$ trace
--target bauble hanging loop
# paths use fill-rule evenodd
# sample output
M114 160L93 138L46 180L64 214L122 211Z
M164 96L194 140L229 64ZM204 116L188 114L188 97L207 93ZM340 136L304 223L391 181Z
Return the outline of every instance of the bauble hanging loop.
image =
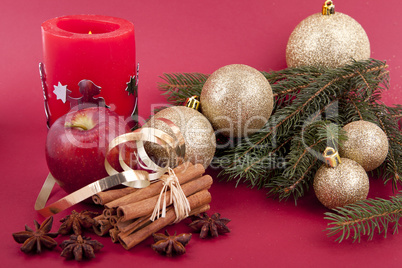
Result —
M326 163L329 167L337 167L341 162L341 161L340 157L338 153L335 149L331 147L327 147L324 152L323 155L324 158Z
M192 96L188 98L187 99L185 105L186 107L194 109L198 111L200 106L200 104L199 97L197 96Z
M324 15L328 15L335 14L335 6L331 0L326 0L324 4L322 10L322 14Z

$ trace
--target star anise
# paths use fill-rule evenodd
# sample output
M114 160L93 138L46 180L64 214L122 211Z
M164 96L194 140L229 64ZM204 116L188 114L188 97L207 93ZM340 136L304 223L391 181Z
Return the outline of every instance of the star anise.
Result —
M65 257L68 259L75 259L76 261L80 261L84 258L90 259L91 258L95 258L95 252L99 251L103 246L99 241L93 240L89 237L84 237L80 235L71 235L70 240L66 240L61 243L60 246L63 250L60 256Z
M76 235L81 235L82 233L82 228L91 228L95 223L94 217L99 215L99 213L85 210L79 213L78 213L74 210L73 210L70 215L60 220L62 223L58 231L60 235L61 234L64 235L68 234L72 232Z
M225 218L220 218L220 214L218 213L214 213L210 218L207 213L203 213L196 216L194 221L190 224L188 225L192 228L197 231L200 231L200 238L205 238L209 235L212 237L218 237L219 233L226 233L230 232L230 230L226 225L232 220Z
M187 233L176 235L170 236L170 235L166 229L165 233L167 234L157 233L153 234L153 236L155 243L151 246L153 250L160 254L168 256L168 257L172 257L174 255L181 255L185 253L186 251L185 246L187 245L190 240L192 235Z
M26 225L25 226L25 231L18 232L12 234L14 239L18 243L23 244L20 250L26 253L30 252L35 253L42 253L42 247L49 248L47 249L52 249L57 246L57 242L53 238L57 237L58 233L49 233L52 227L53 217L49 217L40 225L35 219L34 221L35 227L35 231Z

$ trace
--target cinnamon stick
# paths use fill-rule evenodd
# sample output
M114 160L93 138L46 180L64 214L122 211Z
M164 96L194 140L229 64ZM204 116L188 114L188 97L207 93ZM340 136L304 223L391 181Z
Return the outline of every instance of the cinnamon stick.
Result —
M118 236L120 242L126 250L130 249L138 244L154 233L174 222L176 218L174 211L171 206L168 210L165 218L160 218L151 223L147 226L135 232L128 236L121 238L120 233ZM188 201L189 201L191 209L194 209L210 203L211 201L211 195L207 190L203 190L192 195L188 197Z
M107 203L119 198L125 195L129 194L138 190L138 189L130 187L123 187L125 188L110 190L103 192L101 192L92 196L92 200L95 204L104 205Z
M113 226L110 224L109 220L105 219L103 215L101 215L94 218L95 222L95 224L93 224L93 230L98 236L102 236L106 235Z
M123 187L125 188L109 190L104 192L101 192L92 196L92 200L95 204L104 205L112 201L139 190L140 189L129 187ZM175 173L180 172L187 169L193 163L187 162L180 165L174 169Z
M117 212L117 216L121 218L121 221L124 221L137 218L148 215L152 213L159 197L157 195L150 198L145 199L134 203L132 203L118 207ZM207 189L211 186L213 181L211 175L206 175L202 177L186 183L181 186L183 192L187 197L203 189ZM167 191L166 194L167 206L171 204L173 200L170 200L170 191Z
M123 239L138 230L151 223L151 215L147 215L139 218L129 224L123 225L127 222L119 222L118 224L122 225L120 227L117 225L114 227L119 230L121 239ZM191 216L199 214L209 210L211 205L207 204L206 204L191 210L191 211L188 216Z
M117 223L115 227L122 232L132 231L131 232L135 231L135 229L139 229L137 227L151 218L151 214L135 219L126 221L121 221L121 220Z
M117 212L115 208L105 208L102 213L105 218L105 219L109 219L112 216L117 214Z
M118 235L120 232L120 231L114 228L113 228L109 230L109 234L113 243L117 243L119 242Z
M107 208L111 208L118 207L143 200L157 195L159 194L163 187L163 181L159 181L152 184L147 187L134 192L112 201L104 205ZM180 184L183 184L195 178L199 177L205 173L205 168L200 164L193 165L188 163L185 163L175 168L174 171L178 179ZM162 176L166 177L169 175L164 175Z
M138 221L134 222L137 224L133 224L132 228L125 231L120 231L119 237L121 238L119 239L123 239L128 236L140 229L145 227L152 223L152 222L150 219L151 215L147 215L138 219ZM171 209L173 208L169 208L167 209Z
M117 223L119 219L117 215L113 215L108 219L110 223L113 227L117 224Z
M210 209L210 205L208 204L204 204L206 205L203 205L192 210L191 211L189 214L189 216L193 216L207 211Z

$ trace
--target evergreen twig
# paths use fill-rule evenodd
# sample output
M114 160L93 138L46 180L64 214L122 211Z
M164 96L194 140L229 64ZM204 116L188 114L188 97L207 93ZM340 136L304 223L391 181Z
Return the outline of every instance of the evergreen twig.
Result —
M301 115L302 112L306 113L311 109L311 113L315 113L317 107L321 107L330 102L331 97L335 97L338 95L342 95L344 89L335 83L341 80L347 80L351 78L362 77L362 80L367 84L366 80L362 73L371 73L382 69L386 67L386 65L380 62L373 61L373 66L366 68L360 63L355 63L354 66L348 66L344 69L341 68L335 69L331 72L329 71L321 76L316 82L310 84L310 87L305 88L303 94L299 94L298 98L293 103L293 105L285 107L283 110L277 112L277 116L279 115L280 120L271 127L269 123L267 124L265 128L261 131L262 135L254 135L256 141L243 152L239 157L240 158L244 156L249 152L254 149L265 140L274 134L286 135L289 130L299 123L301 118L306 118ZM232 164L237 164L234 160ZM360 72L359 69L363 69Z
M394 108L385 106L383 103L377 106L379 111L376 114L378 121L380 126L386 134L388 138L389 146L388 154L386 160L382 165L379 170L382 170L384 181L386 183L392 179L393 189L398 191L398 186L402 181L402 138L401 131L398 125L397 119L391 115L402 111L401 107L396 107Z
M161 78L166 82L162 83L159 83L159 89L165 92L161 94L166 96L168 101L175 105L182 105L186 100L188 98L195 95L198 96L200 95L202 87L209 75L198 73L182 73L184 74L176 73L171 74L164 74Z
M321 164L321 152L328 146L337 147L347 137L341 128L347 123L359 120L370 121L380 126L387 135L389 143L389 152L385 161L377 170L382 176L385 184L392 180L393 190L398 190L398 185L402 183L402 136L401 132L402 118L402 105L387 106L381 102L381 93L389 87L389 73L385 62L371 59L363 61L355 62L336 69L328 69L312 67L290 68L278 71L262 72L271 85L275 100L274 111L267 123L261 130L249 137L229 140L224 137L217 136L218 144L228 144L224 149L218 149L212 164L222 169L220 176L226 176L228 180L237 180L237 183L247 182L253 187L266 188L269 195L287 200L291 195L297 203L298 198L302 197L311 184L315 173ZM336 241L342 241L353 236L353 241L360 241L362 236L372 239L375 233L387 235L388 230L392 225L393 233L398 233L399 221L402 214L402 195L398 194L389 200L379 199L370 199L335 209L331 212L325 213L325 219L332 221L328 224L328 236L339 235ZM185 73L183 74L165 74L162 78L165 82L158 85L171 104L182 105L187 98L201 93L202 87L209 75L197 73Z
M341 242L352 237L353 242L361 241L362 236L367 236L368 240L372 240L375 234L383 234L386 239L389 228L393 228L393 234L398 233L398 229L400 225L399 221L402 215L402 196L400 192L397 196L391 196L389 200L379 198L360 201L356 203L333 209L334 212L327 212L325 219L329 220L327 231L327 236L338 236L335 241Z
M270 195L285 199L291 196L296 200L302 196L311 183L313 175L321 163L319 156L326 146L331 145L335 147L345 138L339 130L347 123L358 120L366 120L377 124L386 132L390 142L390 152L382 168L384 172L384 182L392 181L395 189L401 182L401 147L402 139L398 124L402 110L400 105L391 108L380 103L382 91L389 87L389 74L386 62L371 59L352 63L336 69L328 69L312 67L290 68L278 71L262 72L271 85L275 98L275 104L272 116L261 130L249 137L241 139L234 139L228 142L220 137L220 143L230 145L218 150L212 164L222 169L220 176L224 176L229 180L237 180L237 183L247 182L253 187L266 188ZM166 74L162 77L165 82L159 85L171 104L180 105L190 96L200 95L202 87L209 75L197 73L186 73L182 74Z

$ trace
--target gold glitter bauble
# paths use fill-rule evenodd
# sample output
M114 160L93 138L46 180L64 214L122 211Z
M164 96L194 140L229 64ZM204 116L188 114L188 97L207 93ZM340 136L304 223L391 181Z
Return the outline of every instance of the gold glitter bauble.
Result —
M346 124L343 128L347 133L348 140L343 143L339 150L341 157L345 157L353 160L357 162L367 171L372 171L381 165L384 161L388 153L388 140L387 136L382 129L375 124L367 121L360 120Z
M338 12L330 15L324 15L320 13L314 14L301 21L292 32L289 38L286 50L286 59L288 67L313 66L317 66L333 68L339 67L351 62L353 59L357 61L370 58L370 44L367 34L359 23L349 16Z
M165 118L173 122L179 129L185 140L185 155L187 160L194 164L201 163L206 168L208 167L215 153L216 147L216 140L214 131L208 119L196 110L183 106L174 106L165 109L155 114L143 127L152 127L161 130L174 137L174 134L170 127L164 122L159 120L154 120L157 118ZM166 151L160 146L152 143L145 144L145 146L147 153L163 166L168 156Z
M273 106L273 95L271 87L266 78L257 70L249 66L241 64L234 64L225 66L217 70L208 78L203 87L200 98L202 112L210 121L215 130L229 137L244 137L257 131L263 127L268 120L272 112Z
M340 207L357 202L358 201L366 199L369 191L369 179L365 170L355 161L345 158L341 158L341 163L336 167L330 167L326 165L321 166L315 174L313 186L316 196L323 205L331 209L336 207Z

